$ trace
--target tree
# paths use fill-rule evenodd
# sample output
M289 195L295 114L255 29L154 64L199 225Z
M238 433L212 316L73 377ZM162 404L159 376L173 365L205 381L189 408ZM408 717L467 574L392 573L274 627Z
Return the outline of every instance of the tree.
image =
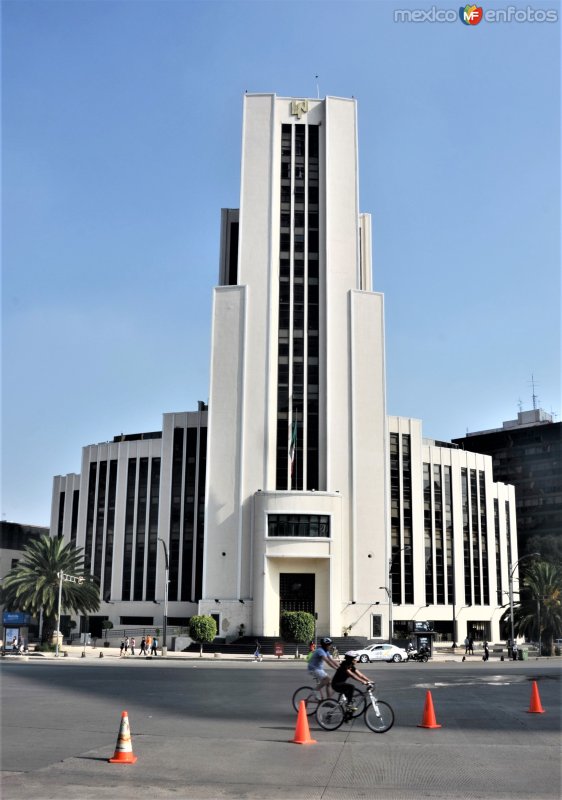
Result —
M202 656L203 648L203 643L209 643L213 641L217 633L217 626L214 618L206 615L196 615L191 618L189 628L189 635L194 641L200 644L200 657Z
M59 579L60 572L84 579L82 583L73 583L63 580L62 584L61 611L77 614L87 614L99 610L99 588L85 568L83 552L72 543L65 543L62 538L52 538L47 533L26 545L21 559L5 576L0 594L0 600L8 610L27 612L37 617L43 612L42 642L49 641L55 629L58 609Z
M106 619L102 621L101 626L103 630L105 639L107 640L109 630L113 629L114 626L112 621L108 619Z
M520 600L514 604L513 612L515 633L522 636L532 637L541 642L548 655L553 653L554 639L560 637L562 633L562 570L559 565L543 560L532 562L527 566L522 578ZM509 619L509 609L503 617Z
M314 638L314 633L315 623L314 616L310 613L302 611L290 612L286 611L281 614L280 625L281 635L284 640L288 642L293 642L297 644L296 655L299 656L298 644L310 641Z

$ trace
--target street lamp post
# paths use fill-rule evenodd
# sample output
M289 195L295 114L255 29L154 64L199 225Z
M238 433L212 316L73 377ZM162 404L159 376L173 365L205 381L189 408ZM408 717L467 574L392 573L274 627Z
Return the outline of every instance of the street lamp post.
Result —
M165 575L164 598L163 636L162 653L163 657L167 655L167 629L168 607L168 595L169 573L169 563L167 546L164 540L159 537L158 540L163 544L165 559Z
M513 594L513 576L516 569L520 562L529 558L539 557L541 553L532 553L521 557L512 567L510 564L509 579L509 594L510 616L510 628L511 644L509 652L509 656L511 657L513 651L514 637L514 617Z
M61 614L62 592L62 586L63 580L68 582L81 584L84 582L84 578L65 574L62 570L57 573L59 580L58 602L57 621L56 642L55 657L59 657L59 640L60 632Z
M391 555L389 560L388 579L388 586L379 587L380 589L384 589L388 597L389 611L389 643L392 643L393 633L393 612L392 589L392 571L395 558L403 552L407 552L411 551L411 547L407 545Z

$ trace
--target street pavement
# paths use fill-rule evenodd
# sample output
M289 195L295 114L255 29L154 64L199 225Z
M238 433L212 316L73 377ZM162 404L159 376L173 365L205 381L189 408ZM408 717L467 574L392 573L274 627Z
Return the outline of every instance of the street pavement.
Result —
M309 726L316 745L291 744L297 718L290 706L292 691L307 680L303 664L293 660L256 662L182 655L148 660L90 652L84 657L2 659L2 743L3 799L8 800L27 798L134 798L148 791L153 798L241 798L271 800L382 798L412 800L416 798L478 798L559 800L561 794L560 757L560 658L521 663L480 661L361 666L376 682L381 698L390 702L396 712L396 725L383 736L369 732L361 718L333 733L322 731L312 719ZM109 765L115 746L122 710L128 710L136 765ZM427 691L431 691L439 730L420 728ZM545 714L528 714L532 681L536 679Z

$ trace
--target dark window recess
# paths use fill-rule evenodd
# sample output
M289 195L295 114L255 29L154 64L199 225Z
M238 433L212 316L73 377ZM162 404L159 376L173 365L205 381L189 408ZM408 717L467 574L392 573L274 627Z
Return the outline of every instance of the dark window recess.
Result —
M237 285L238 281L237 269L238 261L239 224L238 222L232 222L230 225L230 239L228 263L228 285Z
M118 462L114 458L110 463L108 491L107 518L106 541L105 550L102 592L103 601L107 601L111 599L111 589L114 541L115 517L115 506L117 475Z
M57 536L62 538L63 534L64 513L65 505L65 491L61 491L59 499L59 509L57 531Z
M77 537L78 522L79 500L80 493L79 488L73 491L72 511L71 524L71 532L70 537L71 541L75 541Z
M100 581L101 579L104 533L105 515L106 480L107 478L107 461L105 460L100 462L99 467L98 490L95 537L94 552L94 574Z
M145 599L148 601L155 599L155 591L158 539L158 521L159 499L160 477L160 458L153 458L151 464L150 488L148 518L148 544L146 578L146 588Z
M132 560L134 527L134 518L136 482L136 458L130 458L128 463L127 486L125 518L125 527L123 543L123 562L122 585L122 600L130 600L131 588Z
M120 616L120 626L153 626L154 622L154 618L147 616Z
M88 489L87 512L84 557L85 570L89 571L91 566L91 561L94 521L95 507L96 482L97 470L97 463L91 463L89 469Z
M268 514L268 536L272 537L329 538L330 534L330 517L327 515L301 515L279 514Z
M180 543L180 526L182 503L182 469L184 454L184 429L179 427L174 430L172 461L171 502L169 548L169 559L170 563L169 578L169 600L178 600L179 561Z

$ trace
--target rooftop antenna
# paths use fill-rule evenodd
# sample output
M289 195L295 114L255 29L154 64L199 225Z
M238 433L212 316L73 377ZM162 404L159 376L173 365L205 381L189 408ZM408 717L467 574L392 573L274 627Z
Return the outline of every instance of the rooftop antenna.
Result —
M518 404L519 412L521 413L523 410L523 404L520 398L519 397Z
M318 78L319 80L319 76L317 73L315 76L317 92L317 98L320 99L319 85Z
M537 410L537 404L539 401L539 399L535 393L536 384L534 380L534 376L532 373L531 378L532 394L532 398L533 410Z

